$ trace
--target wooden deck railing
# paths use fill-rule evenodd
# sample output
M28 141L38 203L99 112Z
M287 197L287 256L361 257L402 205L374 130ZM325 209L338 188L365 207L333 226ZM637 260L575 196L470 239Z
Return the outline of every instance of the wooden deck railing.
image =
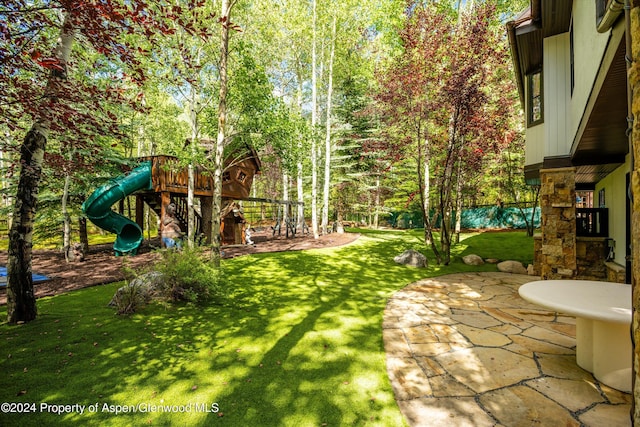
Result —
M576 208L576 235L584 237L608 237L609 232L608 227L608 208Z
M176 156L162 156L155 156L145 157L140 160L152 161L152 178L153 190L157 192L167 192L186 194L188 190L188 167L180 165ZM194 194L198 196L201 195L207 196L212 194L213 185L213 181L210 175L206 173L204 169L197 167L195 171L195 179Z

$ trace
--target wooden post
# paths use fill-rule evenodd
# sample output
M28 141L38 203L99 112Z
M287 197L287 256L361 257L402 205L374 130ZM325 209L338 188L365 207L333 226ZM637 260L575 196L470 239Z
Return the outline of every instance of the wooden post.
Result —
M202 196L200 199L201 203L202 225L202 231L204 235L206 244L211 244L212 240L212 213L213 197L209 196Z
M144 230L144 200L142 196L140 195L136 195L136 205L135 210L136 208L135 220L139 227Z
M161 194L160 218L160 224L158 230L160 238L162 236L161 235L163 227L163 222L162 222L165 216L166 211L166 207L171 203L171 195L169 192L163 191ZM162 238L161 240L161 247L164 247L164 244L162 242Z

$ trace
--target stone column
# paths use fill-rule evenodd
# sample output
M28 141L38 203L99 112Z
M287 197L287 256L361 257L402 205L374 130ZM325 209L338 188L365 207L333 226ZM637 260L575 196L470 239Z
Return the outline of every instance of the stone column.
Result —
M542 233L540 274L543 279L558 279L575 277L577 268L576 255L576 226L575 211L576 205L575 178L576 170L573 166L568 168L544 169L540 171L541 181L540 199L541 213L541 229Z

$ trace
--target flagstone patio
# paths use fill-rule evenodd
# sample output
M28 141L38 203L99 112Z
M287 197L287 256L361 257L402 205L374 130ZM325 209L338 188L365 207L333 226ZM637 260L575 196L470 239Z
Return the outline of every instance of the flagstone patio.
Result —
M504 273L460 273L418 281L395 293L389 300L384 313L383 332L388 374L400 409L410 426L520 426L524 425L603 426L631 426L629 414L632 396L599 383L590 373L577 366L575 355L575 318L546 310L525 301L518 294L518 286L538 278Z

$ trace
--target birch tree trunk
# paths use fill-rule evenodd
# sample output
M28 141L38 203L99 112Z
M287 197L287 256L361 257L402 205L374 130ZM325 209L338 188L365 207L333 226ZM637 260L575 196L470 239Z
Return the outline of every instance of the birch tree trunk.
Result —
M304 200L303 177L303 165L300 159L297 164L297 175L296 179L297 195L297 200L298 204L297 209L297 219L296 228L300 233L304 233L305 222L304 213Z
M20 150L20 172L14 207L13 219L9 234L9 240L7 270L7 321L12 324L35 319L37 314L32 275L32 260L33 228L45 150L51 122L47 113L58 101L56 94L62 81L66 80L66 70L75 36L75 29L70 15L66 14L53 56L61 66L61 70L55 69L51 71L44 94L43 107L40 114L25 137Z
M380 174L376 174L376 181L375 202L374 204L375 208L373 220L373 229L379 229L379 223L380 201L380 187L381 185ZM369 224L371 224L371 218L369 218Z
M11 157L10 152L4 150L0 147L0 166L2 170L6 170L7 165L11 163ZM6 176L2 180L2 184L1 188L5 191L10 187L10 183ZM11 136L8 130L7 130L5 135L5 139L7 147L10 147L12 142ZM13 198L8 195L4 200L4 204L7 208L12 205ZM7 229L11 229L12 219L12 215L13 214L9 213L6 218L7 222Z
M218 132L216 142L214 160L213 183L214 190L212 206L212 256L214 264L218 267L220 266L221 249L221 235L222 185L222 178L224 163L224 152L226 136L226 120L227 76L228 51L229 37L229 31L231 11L233 4L230 0L222 0L221 15L221 31L220 50L219 73L220 82L219 93L218 116Z
M324 182L323 195L322 228L323 234L328 234L328 228L329 204L330 197L331 161L331 121L333 74L333 66L335 51L336 39L336 18L334 14L332 26L332 37L330 55L328 67L328 82L326 108L326 123L325 146Z
M304 199L303 176L302 148L302 144L301 140L298 144L297 163L297 174L296 178L297 198L298 203L297 210L297 219L296 228L299 232L304 233L305 220L304 215ZM297 103L299 111L302 111L303 105L303 82L299 72L298 75Z
M68 172L65 172L65 176L62 199L61 200L61 212L63 220L63 250L65 257L65 261L68 262L70 261L69 253L71 248L71 220L70 216L68 212L67 206L69 194L69 187L71 178Z
M195 239L195 211L194 206L195 194L195 167L193 162L194 154L197 150L199 142L198 108L197 103L198 90L196 87L192 87L193 92L191 96L190 105L191 142L190 147L192 155L192 159L189 163L188 168L187 210L187 229L187 244L189 248L193 248Z
M314 0L312 5L313 11L312 25L313 27L312 56L312 110L311 114L312 118L311 123L312 130L311 141L311 161L312 175L311 204L312 230L314 239L319 239L319 234L317 204L317 187L318 183L317 168L317 154L316 137L315 133L317 122L317 76L316 51L317 35L316 22L317 18L316 11L316 0Z
M430 215L431 206L430 201L430 154L429 139L425 136L423 144L419 144L418 151L419 155L418 162L418 175L420 179L421 187L420 195L422 203L421 203L424 225L424 235L425 245L431 248L436 258L437 265L441 263L442 259L433 237L433 222Z
M282 191L284 201L289 201L289 177L287 173L283 172L282 182L283 184L283 193ZM285 204L284 208L283 206L282 226L284 226L286 231L289 218L289 208L288 210L289 205Z

